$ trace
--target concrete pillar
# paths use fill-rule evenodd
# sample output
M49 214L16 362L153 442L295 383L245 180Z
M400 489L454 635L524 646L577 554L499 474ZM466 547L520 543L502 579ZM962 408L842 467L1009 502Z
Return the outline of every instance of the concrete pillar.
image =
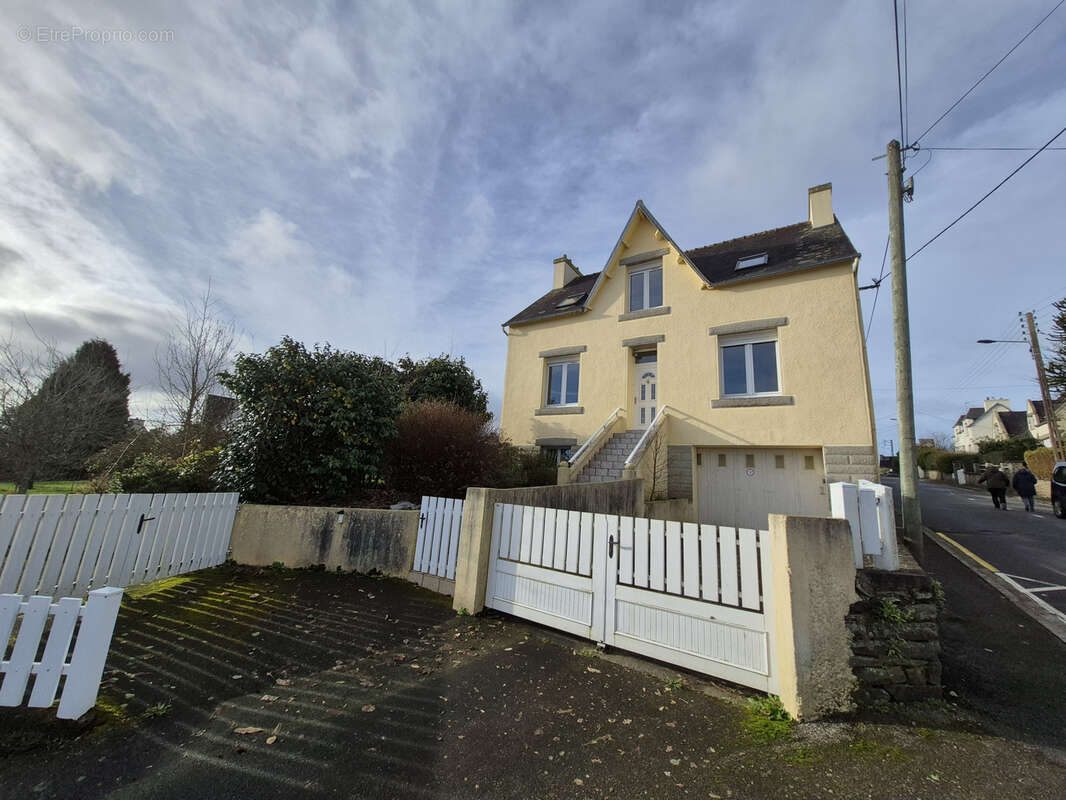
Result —
M570 477L571 469L569 463L565 461L560 461L557 468L557 485L565 485L570 483Z
M491 489L471 487L467 491L464 506L459 545L453 601L455 611L464 610L473 615L484 609L491 542L493 511L497 493Z
M780 699L788 712L796 719L809 720L849 709L855 680L850 667L850 644L845 619L851 605L858 600L855 589L855 572L850 526L846 520L787 516L770 514L770 553L772 569L772 635Z

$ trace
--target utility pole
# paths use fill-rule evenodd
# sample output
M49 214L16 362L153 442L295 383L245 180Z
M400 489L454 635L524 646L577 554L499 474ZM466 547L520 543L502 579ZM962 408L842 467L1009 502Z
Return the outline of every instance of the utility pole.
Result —
M1025 317L1028 328L1030 348L1036 365L1037 374L1049 430L1052 448L1056 462L1066 460L1066 455L1063 450L1063 444L1058 427L1057 415L1052 403L1050 391L1048 385L1033 314L1027 311Z
M899 434L901 503L904 527L904 537L909 543L913 554L920 563L925 559L921 510L918 493L909 319L903 211L903 187L900 143L892 139L887 148L892 283L897 401L897 417Z

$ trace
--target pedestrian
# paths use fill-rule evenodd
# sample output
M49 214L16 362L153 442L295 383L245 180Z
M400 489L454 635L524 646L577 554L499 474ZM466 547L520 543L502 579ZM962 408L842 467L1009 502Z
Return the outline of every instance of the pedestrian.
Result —
M1021 498L1026 511L1034 512L1034 497L1036 492L1037 478L1029 469L1024 466L1015 473L1012 483L1013 488Z
M1006 475L995 465L990 465L979 479L978 483L985 483L991 495L994 506L997 509L1006 510L1006 490L1010 484L1010 482Z

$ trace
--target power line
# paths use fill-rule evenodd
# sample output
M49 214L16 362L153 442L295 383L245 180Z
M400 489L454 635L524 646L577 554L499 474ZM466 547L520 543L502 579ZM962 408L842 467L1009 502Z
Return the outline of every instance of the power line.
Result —
M897 75L898 99L900 127L900 137L901 147L905 146L907 142L904 126L903 96L901 63L900 56L900 46L899 23L898 0L894 0L895 43L896 47ZM902 156L905 161L905 152ZM1066 2L1066 0L1060 0L1060 2Z
M1031 151L1041 149L1036 147L1013 147L1007 146L1001 147L997 146L983 147L976 146L970 147L953 147L931 146L915 147L914 150L931 151ZM1066 147L1061 146L1057 147L1047 147L1042 149L1059 151L1066 150Z
M887 255L890 240L890 236L886 241L879 278L874 283L876 288L874 298L871 309L869 321L866 328L864 341L868 343L868 339L876 308L881 283L884 277Z
M1007 58L1059 8L1066 0L1061 0L1042 18L982 76L923 132L910 144L916 144L956 107ZM897 52L898 50L898 33L897 35Z
M977 207L1049 146L1064 133L1066 133L1066 127L1064 127L1043 146L1024 161L988 192L954 220L942 229L914 252L906 257L907 262L913 258L966 216Z

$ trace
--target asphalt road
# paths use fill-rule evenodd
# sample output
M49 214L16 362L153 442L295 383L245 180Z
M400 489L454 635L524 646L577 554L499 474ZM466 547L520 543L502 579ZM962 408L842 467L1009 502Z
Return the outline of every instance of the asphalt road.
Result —
M1024 512L1021 499L1011 493L1008 497L1008 511L995 510L988 493L938 484L922 482L920 488L923 523L932 530L946 535L993 567L992 571L1004 573L1012 578L1019 586L1066 615L1066 520L1056 519L1045 501L1034 513ZM885 479L898 496L898 479Z

